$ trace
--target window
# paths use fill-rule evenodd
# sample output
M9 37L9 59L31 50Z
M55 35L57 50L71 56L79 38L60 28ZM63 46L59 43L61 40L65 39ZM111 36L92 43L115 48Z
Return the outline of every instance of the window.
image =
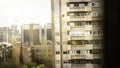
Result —
M72 22L71 21L70 26L74 26L74 22Z
M77 22L77 26L84 26L85 22Z
M80 50L80 55L85 55L85 50Z
M57 42L56 41L56 45L59 45L61 43Z
M92 64L93 62L94 61L90 59L85 61L88 61L86 62Z
M93 54L101 54L102 52L102 50L100 49L94 49L93 52Z
M80 54L80 50L76 50L76 53L79 54Z
M64 60L63 63L66 64L69 62L66 60Z
M87 43L85 41L81 41L81 45L85 45Z
M93 11L91 15L94 17L98 16L102 16L102 12L97 11Z
M97 11L95 11L93 12L92 13L93 18L94 16L98 16L98 12Z
M55 35L58 36L59 36L59 32L55 32Z
M79 16L85 16L87 14L85 13L79 13Z
M91 22L86 22L86 25L91 25Z
M60 51L56 51L56 54L60 54Z
M91 50L89 50L91 55L92 53L93 55L93 51Z
M86 50L86 54L93 54L92 50Z
M101 64L102 62L102 60L100 59L93 59L93 64Z
M98 31L98 35L102 35L103 34L102 31Z
M97 45L101 44L101 40L94 40L93 44Z
M93 40L88 40L87 39L86 44L92 44L93 42Z
M63 54L67 54L67 51L63 51Z
M79 4L79 8L80 6L81 8L85 6L85 4Z
M56 64L60 64L60 60L56 60Z
M67 35L69 35L69 31L67 31Z
M73 8L74 6L74 4L70 4L70 7Z
M68 60L68 62L70 65L72 61L70 60Z
M86 35L92 35L92 31L86 31Z
M93 31L93 35L95 36L98 35L98 31Z
M72 59L72 63L75 64L85 64L86 62L86 60L84 59Z

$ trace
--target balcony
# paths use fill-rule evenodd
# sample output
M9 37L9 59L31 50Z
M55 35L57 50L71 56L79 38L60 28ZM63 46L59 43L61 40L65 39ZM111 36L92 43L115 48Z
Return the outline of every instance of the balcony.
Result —
M93 40L93 36L91 35L87 36L85 36L85 40Z
M73 60L74 59L85 59L86 57L86 55L75 54L71 56Z
M86 65L84 64L72 64L72 68L86 68Z
M71 36L71 40L85 40L85 36Z
M72 49L78 50L81 49L86 49L86 46L84 45L71 45Z
M70 21L92 21L92 16L88 15L90 16L70 16Z
M75 11L92 11L92 7L88 6L85 6L81 7L70 7L70 11L74 12Z
M71 26L71 31L78 31L86 29L85 28L85 26Z
M86 64L86 68L94 68L93 65L94 64ZM96 68L96 67L95 66L95 68Z
M68 0L68 2L89 2L93 0L91 0Z
M98 20L102 20L102 17L92 17L93 22L94 21Z
M86 44L85 47L86 45L86 49L93 49L93 44Z
M93 59L93 54L87 54L86 57L86 59Z
M85 29L88 30L92 30L92 28L93 30L92 25L85 25Z
M78 31L74 30L72 31L70 31L69 35L72 37L77 37L75 36L80 37L82 37L80 38L85 37L85 31L80 30L82 31L80 31L76 30Z

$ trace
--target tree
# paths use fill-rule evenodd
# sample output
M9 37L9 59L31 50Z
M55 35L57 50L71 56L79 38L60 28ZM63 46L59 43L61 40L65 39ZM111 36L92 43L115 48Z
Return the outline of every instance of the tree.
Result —
M23 59L22 48L22 44L20 48L20 53L19 60L21 65L23 65L24 61L23 63Z

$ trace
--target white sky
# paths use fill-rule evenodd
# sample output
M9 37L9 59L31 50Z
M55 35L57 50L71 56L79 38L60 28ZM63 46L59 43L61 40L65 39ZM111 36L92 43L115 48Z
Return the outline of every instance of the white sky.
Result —
M46 23L51 23L51 0L0 0L0 26L8 26L14 24L20 25L24 24L33 23L37 23L41 25L45 24Z

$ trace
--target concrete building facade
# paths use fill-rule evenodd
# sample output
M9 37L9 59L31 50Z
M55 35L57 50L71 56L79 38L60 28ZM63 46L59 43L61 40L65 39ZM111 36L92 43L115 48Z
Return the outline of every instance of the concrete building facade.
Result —
M102 26L103 22L102 24L103 8L103 2L100 0L51 0L52 6L52 22L53 38L54 51L53 49L54 54L53 58L55 58L53 62L55 64L54 67L55 68L101 68L102 66L102 45L103 33Z

